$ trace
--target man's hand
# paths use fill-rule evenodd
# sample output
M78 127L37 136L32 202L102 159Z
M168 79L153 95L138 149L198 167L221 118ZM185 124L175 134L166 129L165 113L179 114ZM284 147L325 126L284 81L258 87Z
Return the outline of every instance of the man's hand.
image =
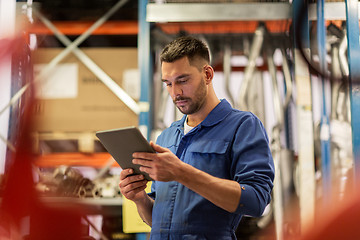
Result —
M170 181L177 181L208 200L227 211L233 212L237 209L241 195L241 191L240 184L236 181L214 177L209 174L181 161L178 157L169 150L151 142L150 144L157 153L152 153L138 152L133 154L133 163L136 164L141 165L140 170L149 174L152 179L165 182Z
M145 180L143 175L130 175L133 174L133 169L125 169L121 171L120 176L120 182L119 184L120 190L123 196L130 200L136 202L145 198L146 194L145 189L148 181L146 179Z
M152 210L154 201L147 195L145 191L146 185L148 181L144 177L143 175L133 175L133 169L123 169L120 174L120 181L119 185L122 195L126 198L134 202L136 205L140 216L146 224L147 223L150 227L152 224Z
M151 178L157 181L161 181L165 182L170 181L176 181L178 177L181 172L181 167L185 164L174 154L168 149L160 146L156 144L151 141L150 144L157 153L153 153L137 152L133 154L133 163L136 164L141 165L140 170L141 171L148 173Z

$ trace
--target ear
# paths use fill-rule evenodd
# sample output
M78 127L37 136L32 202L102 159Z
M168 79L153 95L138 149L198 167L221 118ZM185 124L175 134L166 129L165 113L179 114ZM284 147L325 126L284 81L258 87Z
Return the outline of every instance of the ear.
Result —
M206 84L210 84L212 81L214 74L214 69L209 65L205 65L204 68L204 72L205 76Z

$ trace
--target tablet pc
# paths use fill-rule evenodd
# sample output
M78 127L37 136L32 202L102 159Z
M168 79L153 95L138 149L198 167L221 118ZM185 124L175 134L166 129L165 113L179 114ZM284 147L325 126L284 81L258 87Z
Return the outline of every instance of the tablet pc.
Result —
M136 165L132 163L132 154L135 152L150 152L155 153L147 140L143 136L139 129L133 126L131 127L99 131L96 132L96 135L102 144L105 148L120 166L123 169L131 168L134 170L134 174L140 174L144 175L147 180L152 181L152 180L148 174L139 170L140 165Z

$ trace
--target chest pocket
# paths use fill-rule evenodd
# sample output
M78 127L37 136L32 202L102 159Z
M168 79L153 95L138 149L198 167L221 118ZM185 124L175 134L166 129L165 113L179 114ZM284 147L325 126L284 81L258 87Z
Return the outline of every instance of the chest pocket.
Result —
M214 176L222 178L228 178L230 171L229 167L230 165L230 161L229 157L227 153L228 147L230 143L226 141L220 140L203 140L192 142L188 149L186 153L185 162L197 168Z

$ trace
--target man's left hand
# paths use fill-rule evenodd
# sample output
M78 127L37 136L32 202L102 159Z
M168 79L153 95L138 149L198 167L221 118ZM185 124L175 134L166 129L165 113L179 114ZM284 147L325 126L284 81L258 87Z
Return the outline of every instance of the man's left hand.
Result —
M156 153L137 152L133 154L133 164L141 165L140 170L149 174L151 178L157 181L161 181L166 182L171 181L175 181L181 173L181 168L185 163L183 162L174 154L168 149L160 146L151 141L150 144Z

